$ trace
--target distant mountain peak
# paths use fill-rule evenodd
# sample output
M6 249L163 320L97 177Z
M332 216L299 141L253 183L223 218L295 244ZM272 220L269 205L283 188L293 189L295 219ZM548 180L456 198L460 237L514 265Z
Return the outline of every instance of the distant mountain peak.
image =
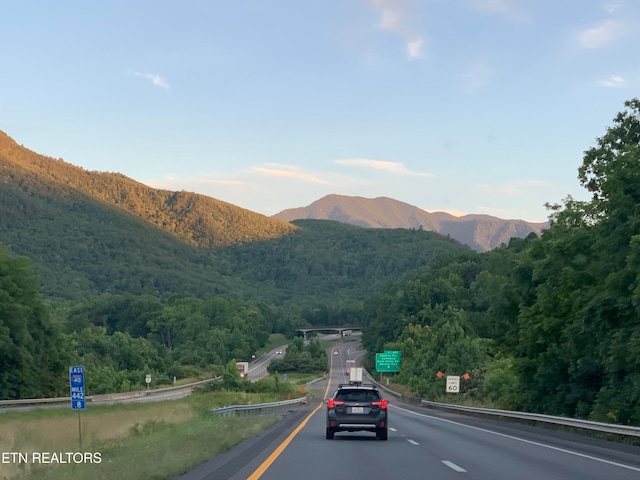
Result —
M368 228L398 228L421 229L433 231L452 238L478 251L486 251L507 243L512 237L523 238L532 233L539 234L548 227L548 223L536 223L513 219L506 220L488 215L466 214L459 212L427 211L404 202L387 197L365 198L366 197L329 194L305 207L286 209L273 217L288 222L299 219L309 219L332 220Z

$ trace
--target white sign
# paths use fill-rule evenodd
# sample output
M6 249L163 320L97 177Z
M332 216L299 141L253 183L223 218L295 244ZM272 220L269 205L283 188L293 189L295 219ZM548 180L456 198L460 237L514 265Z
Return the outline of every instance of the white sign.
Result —
M145 380L147 384L150 384L151 382L151 375L149 374L147 374Z
M446 379L446 392L449 393L459 393L460 376L447 376Z

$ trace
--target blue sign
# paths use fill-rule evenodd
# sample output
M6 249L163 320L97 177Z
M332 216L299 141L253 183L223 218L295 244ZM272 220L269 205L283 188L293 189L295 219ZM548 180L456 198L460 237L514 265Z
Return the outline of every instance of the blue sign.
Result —
M69 378L71 402L72 409L77 410L85 409L85 391L84 370L82 366L71 366L69 369Z

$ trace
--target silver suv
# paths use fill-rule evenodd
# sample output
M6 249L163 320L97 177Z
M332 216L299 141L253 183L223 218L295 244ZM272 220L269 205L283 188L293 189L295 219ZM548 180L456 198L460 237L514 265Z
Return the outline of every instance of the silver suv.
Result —
M354 385L340 384L332 397L327 400L326 429L326 439L333 439L336 432L347 431L368 431L376 433L376 437L381 440L387 440L388 432L388 401L383 399L377 388L372 385Z

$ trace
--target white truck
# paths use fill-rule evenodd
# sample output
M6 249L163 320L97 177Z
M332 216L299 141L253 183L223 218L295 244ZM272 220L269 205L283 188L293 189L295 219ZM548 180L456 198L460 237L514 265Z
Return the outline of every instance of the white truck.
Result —
M249 362L236 362L236 367L238 370L241 378L244 378L248 376L249 370Z
M346 369L345 373L347 376L350 375L350 370L353 368L355 368L356 364L355 360L346 360Z
M363 368L359 367L354 367L350 369L349 382L349 384L356 385L362 384L363 380Z

